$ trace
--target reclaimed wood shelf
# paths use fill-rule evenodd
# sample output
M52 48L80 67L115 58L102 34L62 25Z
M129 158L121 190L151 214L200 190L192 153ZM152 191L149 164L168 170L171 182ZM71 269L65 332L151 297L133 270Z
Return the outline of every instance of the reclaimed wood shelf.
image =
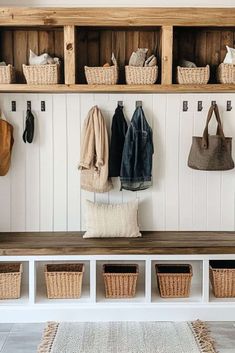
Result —
M126 238L105 239L82 239L83 232L55 232L11 233L0 233L0 256L23 255L73 255L124 254L196 254L235 254L235 232L168 232L153 232L143 232L143 238Z
M0 92L95 92L152 93L197 92L235 92L234 85L226 85L216 84L216 69L223 60L226 52L226 45L233 47L235 38L235 8L91 8L11 8L1 7L0 12L0 60L14 65L16 72L16 84L8 85L0 85ZM27 64L30 49L39 54L46 52L61 59L61 84L46 86L30 86L25 84L25 80L22 70L22 64ZM148 56L155 52L157 58L159 73L156 85L137 86L125 85L125 68L132 52L139 47L149 48ZM112 52L116 55L119 67L119 84L111 86L99 86L87 85L84 73L84 66L101 66L110 60ZM211 71L211 77L208 85L175 85L176 68L182 58L195 62L199 66L210 65Z
M177 84L167 85L156 84L152 85L127 85L123 84L113 85L99 85L77 84L38 85L16 84L0 84L0 92L5 93L9 92L28 93L36 92L49 93L117 93L182 93L202 93L219 92L224 93L235 92L235 84L218 84L196 85L181 85Z

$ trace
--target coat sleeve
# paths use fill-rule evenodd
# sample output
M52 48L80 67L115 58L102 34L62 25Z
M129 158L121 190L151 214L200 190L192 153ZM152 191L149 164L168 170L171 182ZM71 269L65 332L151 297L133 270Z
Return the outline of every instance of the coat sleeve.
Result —
M89 112L87 117L85 121L84 121L81 138L81 147L80 158L79 169L90 169L93 163L94 159L94 136L93 115L93 110L92 108Z

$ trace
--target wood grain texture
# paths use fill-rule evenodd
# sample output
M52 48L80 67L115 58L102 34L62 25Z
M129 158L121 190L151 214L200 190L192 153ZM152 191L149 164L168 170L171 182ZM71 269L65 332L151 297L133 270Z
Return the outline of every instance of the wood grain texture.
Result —
M102 66L106 63L112 64L111 57L113 52L119 65L119 83L125 83L125 65L127 65L131 54L139 48L148 48L147 57L156 52L158 63L160 63L161 52L160 45L160 28L156 27L152 28L135 28L131 29L127 28L119 28L110 27L112 28L97 27L95 30L90 27L85 27L77 29L77 50L78 78L77 83L86 83L84 72L84 65L93 66Z
M114 254L235 254L235 232L143 232L143 238L132 238L108 239L82 239L83 232L58 232L40 233L36 232L34 233L0 233L0 256L9 255L66 255L70 254L79 255Z
M29 53L30 49L37 54L41 54L47 52L52 56L58 57L63 60L64 55L63 51L64 43L63 28L34 28L36 27L28 28L23 27L21 28L6 28L2 27L4 28L0 28L0 60L7 62L8 64L12 64L16 69L16 83L25 83L25 79L22 70L22 64L28 64Z
M130 8L126 7L120 8L71 8L32 8L28 7L24 8L20 8L14 7L12 8L0 7L0 26L8 25L13 26L25 25L29 26L36 25L82 25L95 26L93 25L106 26L141 26L182 25L189 26L193 25L198 26L227 26L233 26L235 22L235 8L179 8L181 7L171 8L158 7L152 8Z
M64 84L52 85L38 85L16 84L0 84L0 93L15 92L37 92L52 93L50 92L59 93L64 93L68 92L73 93L99 93L103 92L116 93L139 93L143 94L148 93L208 93L228 93L235 92L235 85L231 84L218 84L196 85L177 85L179 84L165 85L158 84L152 85L127 85L123 84L115 85L92 85L82 84L68 85Z
M162 76L161 80L162 84L171 84L172 82L172 70L173 50L173 27L171 26L163 26L162 29L161 33L162 47Z
M76 53L76 49L75 42L76 44L75 35L75 27L73 26L64 26L64 68L65 80L65 84L75 84L76 78L76 59L75 57Z
M233 28L204 27L200 28L196 27L191 27L187 28L183 27L179 27L174 29L174 81L175 83L176 72L176 68L182 58L188 60L195 62L197 66L204 66L208 64L210 65L210 83L217 83L216 73L217 67L224 59L226 52L226 45L234 46L234 37L235 29Z

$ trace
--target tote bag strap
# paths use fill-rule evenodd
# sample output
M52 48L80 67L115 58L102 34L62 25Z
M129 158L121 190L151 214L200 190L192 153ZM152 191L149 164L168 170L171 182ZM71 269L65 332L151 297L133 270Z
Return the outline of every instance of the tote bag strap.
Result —
M210 108L208 112L206 124L203 134L202 141L202 147L206 149L208 148L208 131L209 123L212 117L214 111L217 122L217 132L216 134L222 138L225 142L225 138L223 130L219 112L217 104L213 104Z

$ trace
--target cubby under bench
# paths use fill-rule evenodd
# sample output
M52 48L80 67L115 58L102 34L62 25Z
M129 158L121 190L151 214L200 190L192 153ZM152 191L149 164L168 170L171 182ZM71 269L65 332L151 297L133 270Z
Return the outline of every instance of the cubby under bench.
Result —
M67 321L107 321L130 320L138 321L179 320L192 320L196 319L209 320L235 320L235 298L215 298L209 280L210 260L235 260L235 232L143 232L143 237L136 239L125 238L117 239L82 239L83 232L36 232L34 233L0 233L0 262L20 262L23 266L21 293L20 299L0 300L0 322L31 322L52 320ZM85 267L81 299L47 299L44 275L44 265L56 263L83 263ZM193 271L192 284L190 298L161 298L157 286L155 267L157 263L191 264ZM102 274L103 265L108 263L119 264L139 264L139 276L135 298L121 299L115 299L105 298Z

